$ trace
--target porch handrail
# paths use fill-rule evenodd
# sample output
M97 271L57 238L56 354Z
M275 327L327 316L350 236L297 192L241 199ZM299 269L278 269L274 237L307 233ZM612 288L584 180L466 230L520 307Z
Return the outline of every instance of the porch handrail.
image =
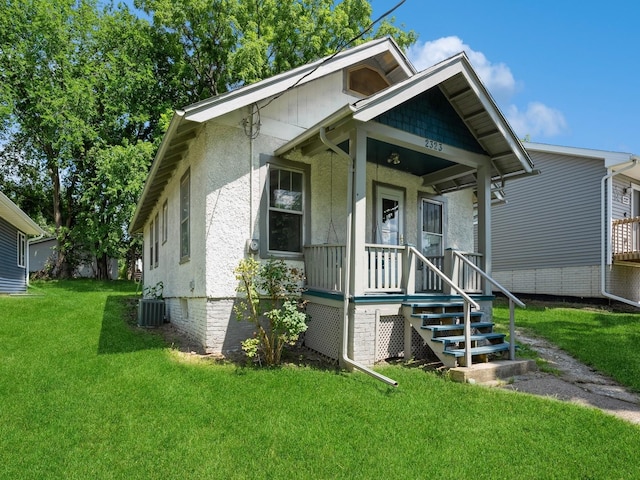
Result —
M408 246L408 251L415 255L420 260L457 294L461 296L464 301L464 322L465 364L468 368L472 365L471 344L471 329L470 325L471 321L471 308L472 306L479 310L480 308L479 304L475 301L439 269L428 260L422 253L412 246Z
M525 304L475 264L465 257L463 253L455 250L451 252L455 257L460 259L506 296L509 300L510 322L510 337L509 354L511 360L515 360L515 304L522 308L526 308Z

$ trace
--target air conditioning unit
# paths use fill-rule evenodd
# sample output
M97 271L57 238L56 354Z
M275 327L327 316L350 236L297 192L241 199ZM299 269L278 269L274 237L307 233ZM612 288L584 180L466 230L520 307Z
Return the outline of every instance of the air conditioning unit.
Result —
M140 299L138 307L138 325L143 327L152 326L159 326L163 324L165 316L165 304L164 300L148 299Z

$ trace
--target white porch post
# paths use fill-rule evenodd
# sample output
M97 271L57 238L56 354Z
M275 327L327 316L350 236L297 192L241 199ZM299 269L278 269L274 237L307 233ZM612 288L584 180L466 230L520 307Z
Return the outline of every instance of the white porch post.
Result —
M491 228L491 169L490 165L479 166L477 173L477 195L478 217L478 245L479 253L483 253L484 262L483 269L490 277L492 273L492 251ZM492 295L492 288L491 283L483 279L482 286L482 293L485 295Z
M354 205L352 223L353 227L352 232L352 261L351 292L354 296L363 294L366 286L366 276L368 271L366 263L365 247L366 237L366 188L367 184L366 179L366 159L367 155L366 140L366 133L362 128L357 128L351 135L351 154L354 162L354 176L353 197Z

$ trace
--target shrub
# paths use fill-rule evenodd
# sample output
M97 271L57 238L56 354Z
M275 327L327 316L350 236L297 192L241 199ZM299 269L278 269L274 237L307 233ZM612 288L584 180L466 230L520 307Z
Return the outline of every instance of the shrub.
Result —
M237 320L246 320L254 324L256 329L253 337L242 342L242 347L249 358L257 357L259 361L263 359L267 365L276 365L280 363L283 349L285 345L294 343L307 328L306 322L307 318L301 298L303 275L298 269L290 267L282 260L269 259L264 265L252 258L242 260L234 272L239 283L236 290L242 294L234 308Z

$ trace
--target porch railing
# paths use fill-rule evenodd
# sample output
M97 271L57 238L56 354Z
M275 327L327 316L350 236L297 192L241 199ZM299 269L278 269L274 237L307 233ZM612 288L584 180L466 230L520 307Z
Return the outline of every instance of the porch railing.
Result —
M399 293L403 291L404 257L406 247L402 246L375 244L365 244L368 268L366 288L367 292L394 293Z
M476 274L489 282L498 290L507 297L509 301L510 321L510 334L509 355L511 360L515 360L515 304L525 309L525 304L516 297L494 279L488 275L467 257L460 252L453 251L453 256L459 260L459 262L465 264L469 269L473 270ZM465 331L465 341L466 339L466 329Z
M612 222L612 253L615 255L632 254L640 252L640 217L630 217L632 218L617 219Z
M481 277L464 262L455 262L452 267L445 267L445 256L432 256L414 255L407 246L401 245L365 244L365 251L367 266L365 286L366 293L404 293L411 294L415 292L432 293L444 293L444 284L439 272L452 271L451 279L467 293L479 293L481 289ZM322 244L305 247L305 267L307 286L314 289L335 292L343 291L343 277L345 246L338 244ZM480 266L482 261L482 255L477 253L462 253L473 265ZM435 268L429 268L422 259L424 258Z
M333 244L324 244L305 247L305 271L307 286L321 290L337 292L343 292L343 274L345 251L345 245Z
M452 279L458 285L467 293L482 293L482 277L483 255L479 253L463 252L454 250L450 250L453 265L446 270L452 272Z

